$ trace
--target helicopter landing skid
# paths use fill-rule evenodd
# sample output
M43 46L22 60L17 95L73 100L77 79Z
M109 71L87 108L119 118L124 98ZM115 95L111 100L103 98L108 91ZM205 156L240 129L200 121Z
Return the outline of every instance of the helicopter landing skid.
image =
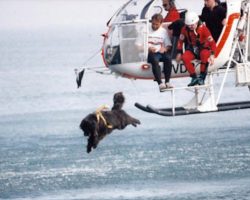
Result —
M151 105L144 106L141 104L136 102L134 106L141 110L149 113L156 114L163 116L176 116L194 114L199 114L203 113L216 112L233 110L242 109L246 109L250 108L250 101L242 101L240 102L222 103L218 104L217 106L217 110L205 111L201 111L197 109L186 109L183 107L177 107L175 108L175 112L172 111L172 108L157 108Z

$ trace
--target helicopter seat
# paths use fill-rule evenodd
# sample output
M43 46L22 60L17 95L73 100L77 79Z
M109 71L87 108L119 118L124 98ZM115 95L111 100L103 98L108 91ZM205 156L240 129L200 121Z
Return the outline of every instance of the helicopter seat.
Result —
M170 24L168 27L169 30L172 30L173 34L172 35L171 41L172 39L172 44L171 57L172 59L176 57L176 50L178 41L181 31L181 30L184 25L184 21L182 19L178 19L180 20L177 20Z
M120 48L119 45L115 45L117 46L109 47L107 49L106 60L108 64L112 64L110 65L117 64L121 64Z
M180 13L180 17L184 22L186 11L187 13L187 9L178 9L179 15Z

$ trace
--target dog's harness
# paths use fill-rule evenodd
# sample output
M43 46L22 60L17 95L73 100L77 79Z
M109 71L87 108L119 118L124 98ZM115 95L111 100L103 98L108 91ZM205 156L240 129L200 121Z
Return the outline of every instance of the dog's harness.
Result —
M108 124L108 123L104 117L102 113L102 111L107 110L109 107L106 105L102 105L102 106L98 108L95 112L97 118L97 122L99 123L101 119L103 121L104 125L108 128L112 129L113 127L112 125Z

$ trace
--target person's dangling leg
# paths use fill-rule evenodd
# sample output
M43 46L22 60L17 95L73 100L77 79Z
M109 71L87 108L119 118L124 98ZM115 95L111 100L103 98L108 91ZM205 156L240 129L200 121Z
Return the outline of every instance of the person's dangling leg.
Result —
M163 66L163 70L165 78L165 83L168 89L169 88L173 88L173 87L170 83L169 84L172 70L172 65L171 58L168 54L164 53L162 56Z
M187 52L186 50L182 56L182 59L185 66L190 75L191 79L192 77L190 84L189 82L188 86L193 86L197 84L198 84L198 79L196 74L195 69L192 63L191 62L195 57L193 53L191 51L187 50Z
M208 60L210 56L210 51L207 49L203 49L200 53L200 57L201 61L200 68L199 83L199 85L204 85L206 76L207 75L207 71L208 65L209 65Z
M158 53L154 53L150 52L148 54L148 61L152 66L152 70L155 80L158 84L159 86L162 83L161 78L161 69L159 65L159 61L160 57L156 54Z

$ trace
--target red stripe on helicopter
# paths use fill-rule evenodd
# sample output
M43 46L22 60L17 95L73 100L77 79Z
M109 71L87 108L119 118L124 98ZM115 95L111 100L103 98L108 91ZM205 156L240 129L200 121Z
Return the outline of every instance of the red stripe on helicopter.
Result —
M104 49L103 47L101 53L103 61L106 67L108 68L108 64L105 59L104 56Z
M107 63L105 58L104 55L105 57L104 46L106 39L107 41L109 30L110 32L111 27L109 27L108 31L106 33L102 34L103 38L103 46L101 50L101 55L104 63L107 68L108 68L108 63Z
M222 36L222 37L218 45L217 46L215 57L217 57L221 51L225 44L228 38L232 28L233 22L234 20L239 18L240 17L240 13L233 13L235 14L231 14L228 19L224 33Z
M150 80L154 78L152 77L153 78L147 77L137 76L133 76L125 73L123 73L122 76L123 77L131 79L139 79Z

